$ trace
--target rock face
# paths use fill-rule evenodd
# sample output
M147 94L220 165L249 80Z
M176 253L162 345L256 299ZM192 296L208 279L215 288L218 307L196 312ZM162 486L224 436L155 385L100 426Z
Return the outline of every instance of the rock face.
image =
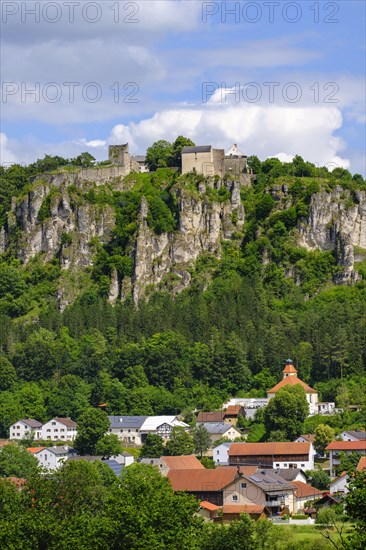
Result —
M147 285L151 284L155 286L163 282L168 275L173 285L172 292L178 292L189 285L191 278L189 269L202 253L209 253L219 258L221 251L221 240L231 238L232 234L244 225L244 209L240 200L240 189L238 184L233 183L231 189L231 201L223 203L211 202L201 197L192 196L183 189L178 192L179 222L179 229L178 233L156 235L152 232L147 223L148 206L146 200L142 201L139 219L139 225L135 248L135 267L132 281L133 285L133 295L135 302L139 301Z
M314 195L311 200L309 217L306 223L302 223L299 227L299 245L311 250L334 250L336 254L336 260L338 265L344 268L342 273L336 277L336 283L353 283L361 277L354 271L354 246L358 247L366 250L366 191L355 192L352 198L349 191L336 187L331 193L321 192Z
M92 239L97 237L101 243L107 242L115 223L115 214L113 208L85 203L79 205L73 204L66 188L60 188L57 194L51 194L49 185L39 184L17 205L13 203L12 210L9 217L15 218L17 226L21 228L21 235L18 244L18 256L22 262L26 263L37 254L43 253L45 261L53 259L56 253L60 255L61 267L65 269L74 268L84 268L92 264ZM46 199L48 199L50 215L44 220L40 215ZM7 238L11 237L12 231L11 227ZM8 240L5 235L4 249Z
M93 265L97 245L108 243L115 225L116 213L114 207L104 204L90 204L81 193L75 193L75 186L85 191L91 183L79 181L71 184L67 176L58 174L35 180L31 191L19 201L13 200L6 227L0 229L0 252L5 252L11 243L15 244L19 259L25 264L36 255L41 253L45 262L57 257L63 270L58 295L61 310L82 290L88 267ZM137 230L131 249L133 269L131 278L122 278L116 270L112 271L109 299L112 304L131 293L136 304L145 295L148 287L166 288L175 294L190 285L192 268L200 255L209 253L219 259L223 240L229 239L243 228L245 215L240 196L240 184L233 182L227 186L231 197L222 203L212 199L212 182L200 182L198 191L193 191L184 185L175 189L178 207L178 229L171 233L155 234L148 224L148 202L142 198L137 224ZM336 188L331 192L319 192L312 197L307 220L300 223L297 229L298 244L310 250L334 250L337 263L342 268L334 281L340 284L356 282L360 277L354 269L355 246L366 251L366 193L361 191L353 194L340 188ZM106 182L118 189L129 189L133 183L110 179L108 171ZM291 206L291 199L282 188L278 193L285 194L284 208ZM74 288L69 287L73 276L80 278ZM101 180L92 184L101 186Z

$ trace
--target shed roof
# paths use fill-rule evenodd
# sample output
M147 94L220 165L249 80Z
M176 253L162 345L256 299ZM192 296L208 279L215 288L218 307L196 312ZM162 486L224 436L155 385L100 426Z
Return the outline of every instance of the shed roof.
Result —
M200 470L205 469L203 465L197 458L195 455L188 455L184 456L163 456L162 459L165 463L170 469L182 470L200 469Z
M360 459L356 469L360 472L366 469L366 456L361 456Z
M310 451L310 443L300 442L267 442L263 443L233 443L229 450L229 456L255 456L270 455L268 456L277 455L308 455Z
M227 467L229 468L205 469L179 470L170 470L167 476L170 481L172 486L175 491L206 492L220 492L239 475L235 467Z
M356 450L365 450L366 452L366 441L332 441L326 448L326 450L333 450L342 451L351 450L349 451Z
M290 482L296 487L296 497L301 498L307 497L311 497L315 496L315 497L319 498L323 496L323 492L312 486L307 484L300 481L294 481Z
M205 423L212 422L216 423L221 422L224 420L225 414L223 411L216 411L212 412L201 412L197 415L196 420L196 422Z
M115 415L108 417L110 422L110 428L140 428L148 417L146 416L131 416Z
M216 423L212 422L208 422L206 423L202 423L202 424L207 431L211 434L223 434L225 433L232 428L236 428L232 424L223 422L218 422Z
M224 504L222 508L224 514L235 514L246 513L250 515L255 515L263 513L265 506L263 505L258 505L254 504L248 505L240 505Z

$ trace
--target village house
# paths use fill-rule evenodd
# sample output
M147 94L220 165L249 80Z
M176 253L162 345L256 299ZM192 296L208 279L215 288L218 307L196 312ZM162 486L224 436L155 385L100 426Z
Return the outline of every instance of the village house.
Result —
M88 455L83 455L81 456L77 455L73 455L68 458L68 462L78 461L97 462L102 462L106 465L114 472L116 476L120 477L123 475L124 465L117 462L114 458L106 459L100 456Z
M295 508L294 512L297 513L304 510L306 502L319 499L319 498L323 497L323 492L312 486L305 483L301 481L291 481L292 485L294 485L296 489L295 492L295 498L294 500L295 504Z
M286 469L289 468L298 468L304 470L314 470L314 453L312 443L288 442L268 442L266 443L232 443L228 453L230 465L255 465L259 467L276 468Z
M221 439L225 437L231 441L233 441L238 438L240 438L242 434L234 426L224 422L218 423L202 423L201 425L207 430L210 435L211 443L212 444Z
M341 437L343 441L366 441L366 431L358 430L350 430L342 432Z
M232 406L241 406L243 411L242 414L246 419L253 419L255 415L257 409L263 408L268 405L269 398L232 398L223 405L224 408L228 408Z
M344 494L344 495L348 493L348 476L347 471L343 471L339 476L330 483L330 494L335 494L339 493Z
M269 510L264 505L228 505L218 506L206 501L202 501L200 504L200 509L199 513L204 519L206 521L217 523L229 523L232 521L240 519L240 514L244 513L249 515L254 520L263 519L267 518L270 514Z
M160 416L120 416L109 416L110 428L108 433L116 434L122 442L138 446L142 446L146 438L149 433L161 436L164 440L168 440L174 427L183 427L186 431L190 427L185 423L178 420L177 416L170 415Z
M285 366L283 370L283 379L277 384L273 387L267 391L267 395L268 399L273 398L279 390L288 385L300 385L304 388L306 396L307 401L309 405L309 415L313 415L318 414L318 392L314 389L309 386L304 382L297 377L297 371L295 368L291 359L287 359Z
M34 419L21 419L10 426L9 431L9 438L11 439L20 440L25 438L29 438L40 439L42 435L41 429L42 427L42 423Z
M195 455L186 455L182 456L163 456L156 460L153 464L158 468L162 476L167 476L171 470L192 470L197 469L201 470L205 469L203 465L197 458ZM144 459L147 461L152 459Z
M337 468L340 464L341 460L341 453L350 454L356 452L362 455L366 455L366 440L357 441L333 441L327 446L325 450L329 451L330 465L330 473L331 477L335 477Z
M196 418L196 425L211 423L222 423L222 422L236 426L240 415L245 418L245 412L244 408L240 405L229 405L226 409L221 411L207 412L199 412Z
M212 457L215 464L222 465L228 465L229 463L229 457L228 453L232 443L230 442L225 442L214 447Z
M42 425L42 430L41 439L55 441L59 440L64 441L74 441L77 435L77 425L70 417L62 418L55 417L46 423Z
M77 451L69 446L65 445L66 446L55 446L41 449L33 454L38 459L39 465L43 468L47 470L56 470L62 466L66 460L72 456L77 455Z
M274 473L269 474L263 471L258 471L255 466L235 468L231 467L219 467L213 470L171 470L167 476L175 491L185 491L193 495L200 501L207 501L218 506L232 505L260 505L270 509L271 515L275 515L286 506L290 511L294 510L294 499L295 487L290 483Z

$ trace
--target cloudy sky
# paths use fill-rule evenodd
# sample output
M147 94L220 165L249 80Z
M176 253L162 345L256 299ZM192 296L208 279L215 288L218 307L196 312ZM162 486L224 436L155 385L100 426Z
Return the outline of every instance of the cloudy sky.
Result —
M108 144L129 142L131 153L142 153L157 139L174 140L180 133L200 144L210 144L228 149L234 141L247 155L256 154L262 159L275 155L285 161L298 154L315 163L347 167L353 172L365 173L365 114L364 110L365 2L349 0L333 2L300 0L296 2L268 1L233 2L184 0L90 1L1 1L1 61L2 65L1 126L1 163L31 162L47 153L72 157L87 149L99 160L107 159Z

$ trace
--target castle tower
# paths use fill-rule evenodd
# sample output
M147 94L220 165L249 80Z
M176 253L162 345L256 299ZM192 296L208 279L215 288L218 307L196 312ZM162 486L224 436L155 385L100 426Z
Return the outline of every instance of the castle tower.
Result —
M130 166L129 143L121 145L109 145L109 162L115 165L124 166Z
M287 359L283 371L283 377L284 379L288 377L288 376L292 376L297 377L297 371L295 368L291 359Z

